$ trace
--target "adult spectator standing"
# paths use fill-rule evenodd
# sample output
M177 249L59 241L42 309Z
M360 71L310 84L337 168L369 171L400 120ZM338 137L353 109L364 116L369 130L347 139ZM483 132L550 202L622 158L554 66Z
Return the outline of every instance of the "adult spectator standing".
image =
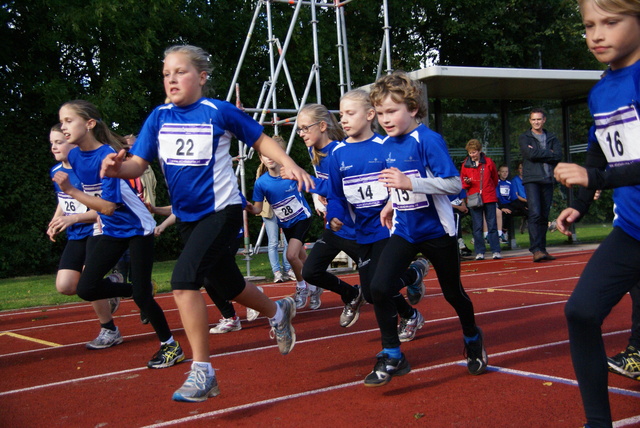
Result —
M553 170L555 166L562 158L562 149L560 141L554 134L544 129L546 118L545 112L541 109L532 109L529 115L529 121L531 125L531 129L520 135L519 140L520 149L523 160L523 175L522 180L525 188L529 213L528 220L528 226L530 242L530 251L533 255L533 261L538 262L556 259L546 251L546 233L548 229L548 219L553 196L554 183Z
M478 139L470 139L465 148L469 155L463 162L460 174L463 189L467 192L467 205L471 213L473 231L475 260L484 260L484 255L486 248L483 233L483 218L486 219L490 247L493 254L493 259L502 259L501 250L497 230L496 217L497 201L496 188L498 181L497 170L494 161L482 152L482 145ZM474 203L474 197L481 201Z

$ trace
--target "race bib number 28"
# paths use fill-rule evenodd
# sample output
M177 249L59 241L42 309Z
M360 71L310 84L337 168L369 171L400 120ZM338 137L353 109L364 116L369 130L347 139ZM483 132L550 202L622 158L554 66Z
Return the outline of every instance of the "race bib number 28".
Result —
M190 166L204 166L208 165L212 157L213 143L213 125L209 124L164 124L160 130L159 135L159 151L160 157L167 165Z

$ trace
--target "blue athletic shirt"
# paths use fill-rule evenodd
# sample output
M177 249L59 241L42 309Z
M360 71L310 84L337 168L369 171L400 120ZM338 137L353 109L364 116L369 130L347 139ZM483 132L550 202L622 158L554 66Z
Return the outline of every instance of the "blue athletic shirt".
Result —
M266 198L267 202L271 205L280 227L285 228L290 228L299 221L310 218L310 210L307 202L301 193L298 189L298 183L293 180L284 179L279 176L273 178L267 171L255 181L252 200L257 201L262 201Z
M595 123L590 132L589 145L598 144L608 162L608 168L613 168L640 161L640 60L633 65L617 70L607 70L605 75L591 90L588 98L589 108ZM614 207L614 216L613 227L619 227L636 240L640 240L640 185L615 188L613 193Z
M57 183L53 182L54 189L56 193L59 205L65 216L85 213L90 210L86 206L65 193L60 188ZM76 223L66 228L67 240L80 240L93 235L94 231L94 223ZM50 176L52 179L57 171L67 172L69 180L73 187L82 190L82 184L72 169L64 168L61 162L50 169Z
M378 181L379 173L386 167L382 136L375 134L372 138L364 141L351 143L344 141L337 144L330 157L330 184L327 214L328 219L337 218L345 224L349 219L355 223L356 242L360 244L368 244L389 238L391 232L380 223L380 213L388 199L388 190Z
M518 196L519 196L527 200L526 193L522 180L519 175L517 175L512 178L512 182L513 190L516 196L516 200Z
M499 178L496 188L496 193L498 200L499 204L506 205L517 199L517 196L514 189L511 181L507 180L500 180Z
M319 151L327 156L321 157L319 164L314 166L316 177L314 177L315 187L316 188L311 191L327 198L329 197L330 160L329 160L335 147L339 144L338 141L333 141ZM343 224L341 228L338 232L333 232L338 236L350 240L355 240L356 238L355 226L350 216L345 222L343 219ZM325 221L325 228L330 230L330 223ZM309 153L312 158L313 155L312 148L309 148Z
M416 177L428 178L437 177L443 178L458 177L459 173L450 156L445 141L441 135L421 124L410 133L395 137L386 137L384 141L385 159L388 167L395 167L411 178ZM398 235L412 243L418 243L446 235L455 236L456 232L454 219L450 201L447 195L432 195L405 190L391 189L391 197L394 208L394 214L392 234Z
M241 204L236 177L232 167L232 158L229 151L233 136L251 146L259 139L263 131L263 127L245 113L228 102L206 98L202 98L195 103L182 108L169 103L157 107L146 120L131 153L148 161L158 158L166 179L171 199L173 213L183 222L197 221L212 212L217 212L229 205Z
M155 221L144 204L127 182L123 179L106 177L101 178L100 173L102 161L108 154L115 153L114 149L105 144L94 150L84 152L77 147L69 151L68 160L82 184L82 189L86 194L99 197L117 205L116 209L111 216L98 213L103 229L102 234L117 238L127 238L140 235L145 236L154 233Z

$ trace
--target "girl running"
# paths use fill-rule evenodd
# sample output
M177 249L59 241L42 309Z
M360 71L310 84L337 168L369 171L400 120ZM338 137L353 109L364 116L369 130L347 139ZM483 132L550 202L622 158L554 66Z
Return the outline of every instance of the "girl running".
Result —
M362 294L364 299L373 304L370 286L383 249L389 240L389 230L380 223L380 213L388 198L388 191L377 179L384 166L383 138L378 134L373 132L372 125L375 118L375 111L370 102L368 93L362 90L352 90L343 96L340 103L341 123L349 138L338 144L331 155L329 173L330 180L329 201L327 215L334 230L341 228L347 222L354 221ZM409 301L415 305L422 299L425 290L423 280L428 268L426 260L421 258L415 262L394 281L394 287L398 291L392 298L399 316L399 322L396 332L402 342L411 341L424 322L422 315L407 302L399 291L407 285Z
M253 204L247 204L246 211L258 216L262 211L263 201L266 200L272 207L278 222L278 226L282 229L288 244L286 257L292 268L296 278L296 292L294 297L296 309L300 309L307 305L307 285L302 278L302 268L307 258L304 241L311 224L311 213L307 202L293 180L284 179L280 177L281 165L260 152L260 159L268 171L256 180L253 191ZM283 139L277 136L274 138L284 150L285 144ZM315 294L316 287L309 284L308 288Z
M102 232L93 250L89 253L77 289L78 296L88 301L117 297L132 297L139 308L149 319L161 344L159 350L146 365L150 368L163 368L172 366L185 358L179 343L174 340L162 310L153 297L153 288L151 278L153 263L154 228L156 223L142 201L124 180L100 176L101 163L108 154L115 154L114 146L121 148L121 138L112 132L102 120L96 107L87 101L76 100L65 103L59 110L61 129L67 141L79 146L69 152L68 161L82 184L82 191L72 186L67 173L58 170L53 178L63 191L89 208L98 211ZM128 247L130 251L132 284L115 283L102 277L115 265ZM122 341L119 330L112 323L103 328L96 347L103 347L105 343L114 340Z
M165 52L163 71L165 91L170 103L157 107L146 121L131 152L132 157L123 163L125 151L108 157L103 163L104 175L126 178L140 176L153 159L158 158L163 169L171 197L172 211L176 215L184 246L175 266L171 281L173 292L193 354L193 362L187 381L172 395L175 401L200 402L219 393L216 377L210 362L208 316L205 301L199 290L206 278L216 278L223 297L254 309L270 318L272 329L282 354L289 354L295 344L295 332L290 322L295 315L295 302L289 297L274 303L253 285L245 281L232 254L227 250L242 225L242 203L229 152L232 135L283 165L283 169L299 182L298 186L314 187L309 175L294 162L275 141L264 134L262 126L230 103L204 97L212 68L209 54L199 47L187 45L169 47Z
M54 216L48 225L47 234L50 240L54 241L59 233L66 230L67 243L61 257L56 278L56 290L65 295L76 295L77 287L85 262L87 252L91 250L95 244L94 227L98 217L97 212L88 208L62 191L54 181L58 203ZM107 329L113 325L112 314L119 308L120 296L109 299L104 299L91 302L101 325L101 334L95 339L87 344L88 349L102 349L122 343L122 337L115 335L103 336L102 329ZM57 171L65 172L69 177L71 184L78 189L82 190L82 185L73 171L68 161L68 154L71 149L77 147L67 141L58 123L51 128L50 135L51 152L59 163L49 170L52 179ZM113 282L123 282L119 276L115 275L110 278ZM111 340L101 341L107 336Z
M584 406L588 427L612 427L612 418L608 395L607 359L601 329L604 320L613 308L637 283L640 276L640 189L638 182L640 163L639 145L640 137L640 21L640 3L636 0L578 0L586 32L586 43L596 59L610 66L603 77L592 89L588 98L589 107L595 123L590 130L585 168L572 164L561 163L554 169L555 178L566 186L583 185L571 207L562 211L557 220L557 229L570 236L569 226L586 214L597 189L616 187L613 194L615 213L612 232L600 245L587 264L565 308L568 325L571 355Z
M316 286L315 292L310 293L310 309L316 309L320 307L321 301L320 297L324 288L340 295L345 306L339 322L342 327L349 327L357 321L360 306L362 302L361 294L358 286L351 286L326 270L338 254L343 250L352 260L357 260L357 245L355 241L355 233L352 222L345 224L338 232L333 232L325 218L326 209L323 203L319 202L316 211L322 216L325 227L323 234L315 243L302 269L302 276L306 282ZM315 182L314 197L325 201L328 195L329 157L338 142L347 137L333 114L322 104L307 104L300 111L297 118L297 133L303 140L309 152L316 175ZM302 299L307 299L305 294Z

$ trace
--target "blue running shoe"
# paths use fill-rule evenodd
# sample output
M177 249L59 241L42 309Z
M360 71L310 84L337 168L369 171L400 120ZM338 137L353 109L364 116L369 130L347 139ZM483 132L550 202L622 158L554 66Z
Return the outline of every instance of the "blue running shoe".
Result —
M419 258L411 264L409 268L416 270L417 277L415 281L411 284L407 286L407 299L411 305L415 305L421 301L424 296L425 292L425 287L423 279L427 274L429 269L429 265L427 260L423 258Z

